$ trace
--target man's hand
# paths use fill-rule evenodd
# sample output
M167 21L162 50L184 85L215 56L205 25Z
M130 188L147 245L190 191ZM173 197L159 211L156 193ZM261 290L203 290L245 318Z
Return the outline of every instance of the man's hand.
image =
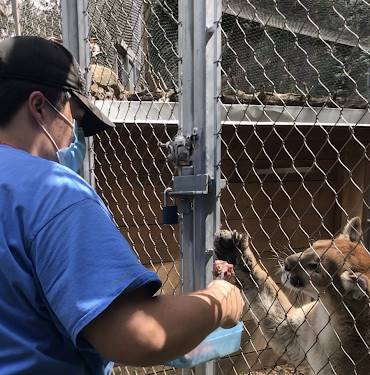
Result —
M240 291L237 287L227 281L223 280L213 280L205 291L209 293L220 303L222 314L220 322L220 326L224 328L230 328L236 325L239 321L241 317L243 310L245 304Z

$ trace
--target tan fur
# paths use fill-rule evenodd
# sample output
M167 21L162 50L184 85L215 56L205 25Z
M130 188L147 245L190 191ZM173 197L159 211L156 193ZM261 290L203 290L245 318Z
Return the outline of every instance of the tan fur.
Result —
M237 279L245 294L250 311L260 326L269 344L277 354L286 358L293 366L306 365L311 374L330 375L334 374L341 375L353 374L364 375L370 374L370 314L368 290L370 290L370 254L361 243L361 223L359 218L353 218L340 235L333 240L321 240L314 243L304 251L287 257L284 262L282 281L285 286L312 297L312 302L299 307L293 306L285 294L268 275L263 267L258 264L250 248L248 236L224 230L216 234L215 245L218 258L234 264Z

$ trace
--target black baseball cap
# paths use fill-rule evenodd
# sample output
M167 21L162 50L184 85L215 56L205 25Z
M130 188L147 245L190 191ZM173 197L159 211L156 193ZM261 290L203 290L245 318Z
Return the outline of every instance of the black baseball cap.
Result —
M115 126L89 99L84 80L78 64L70 52L60 43L39 37L33 36L18 36L0 41L0 85L2 79L11 79L24 81L62 89L68 91L77 101L81 106L84 111L84 115L79 124L83 129L85 136L91 136L105 130L110 129Z

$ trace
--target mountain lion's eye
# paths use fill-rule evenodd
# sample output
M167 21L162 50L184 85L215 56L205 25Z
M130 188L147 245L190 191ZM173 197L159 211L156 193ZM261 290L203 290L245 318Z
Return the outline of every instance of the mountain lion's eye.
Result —
M319 272L319 263L309 263L307 266L308 269L314 271Z

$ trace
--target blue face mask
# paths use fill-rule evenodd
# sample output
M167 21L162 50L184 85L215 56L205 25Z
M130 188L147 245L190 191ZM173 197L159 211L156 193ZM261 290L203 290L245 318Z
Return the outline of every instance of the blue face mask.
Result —
M69 168L77 173L81 169L85 155L86 151L86 147L84 135L83 130L77 127L75 119L73 123L67 119L65 115L63 114L56 108L46 99L48 103L66 122L73 130L73 139L68 147L60 149L59 148L54 140L43 124L40 125L54 146L57 151L56 154L59 163Z
M86 151L86 147L85 140L82 129L79 128L76 130L77 127L74 121L74 126L73 130L74 138L69 146L58 150L56 154L58 159L59 163L71 169L77 173L82 167Z

